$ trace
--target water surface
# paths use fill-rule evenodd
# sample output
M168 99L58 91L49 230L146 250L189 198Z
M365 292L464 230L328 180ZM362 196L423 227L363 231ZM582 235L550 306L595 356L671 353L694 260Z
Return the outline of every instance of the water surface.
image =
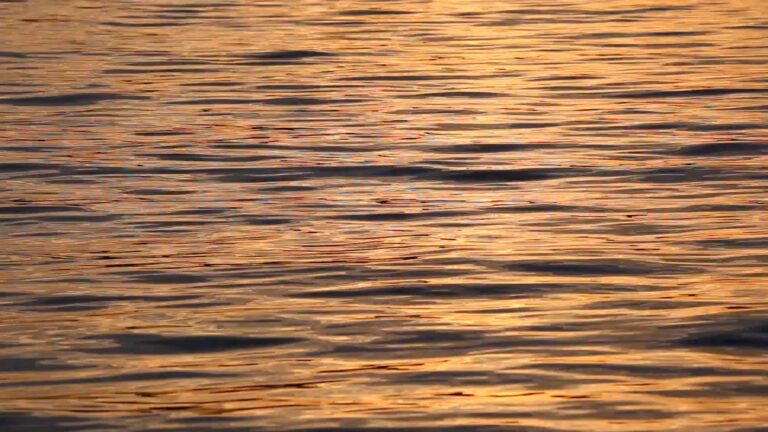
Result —
M0 0L0 237L4 245L0 254L0 428L4 431L667 431L757 431L768 422L768 139L768 7L763 0L566 0L402 1Z

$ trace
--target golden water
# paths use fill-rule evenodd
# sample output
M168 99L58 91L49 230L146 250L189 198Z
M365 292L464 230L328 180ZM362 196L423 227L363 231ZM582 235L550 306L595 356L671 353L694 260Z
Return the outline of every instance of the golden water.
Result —
M4 431L130 430L187 431L516 431L748 431L768 424L768 116L768 4L762 0L514 0L350 1L0 0L0 273L0 429Z

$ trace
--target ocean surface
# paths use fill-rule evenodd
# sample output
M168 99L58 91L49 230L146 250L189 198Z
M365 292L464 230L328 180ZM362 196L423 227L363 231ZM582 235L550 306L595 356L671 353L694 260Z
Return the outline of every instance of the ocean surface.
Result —
M501 431L767 431L768 410L768 4L765 0L391 0L263 0L0 0L0 429L4 432L122 431L496 432Z

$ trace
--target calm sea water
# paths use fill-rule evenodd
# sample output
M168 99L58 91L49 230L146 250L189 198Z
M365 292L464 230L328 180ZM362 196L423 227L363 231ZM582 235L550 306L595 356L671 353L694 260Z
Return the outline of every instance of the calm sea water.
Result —
M0 335L0 430L5 431L759 431L768 423L768 6L764 0L479 0L386 1L0 0Z

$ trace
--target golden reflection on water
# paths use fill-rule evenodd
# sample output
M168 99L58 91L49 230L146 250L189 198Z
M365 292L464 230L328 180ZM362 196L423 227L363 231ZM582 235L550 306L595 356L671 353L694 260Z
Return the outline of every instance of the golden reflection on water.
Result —
M289 430L324 426L335 430L509 430L521 426L560 430L747 430L764 425L768 384L765 287L768 228L766 217L766 8L757 0L671 1L395 1L201 2L196 0L127 2L29 0L0 3L0 24L4 30L0 69L0 234L7 246L1 257L0 425L13 430Z

